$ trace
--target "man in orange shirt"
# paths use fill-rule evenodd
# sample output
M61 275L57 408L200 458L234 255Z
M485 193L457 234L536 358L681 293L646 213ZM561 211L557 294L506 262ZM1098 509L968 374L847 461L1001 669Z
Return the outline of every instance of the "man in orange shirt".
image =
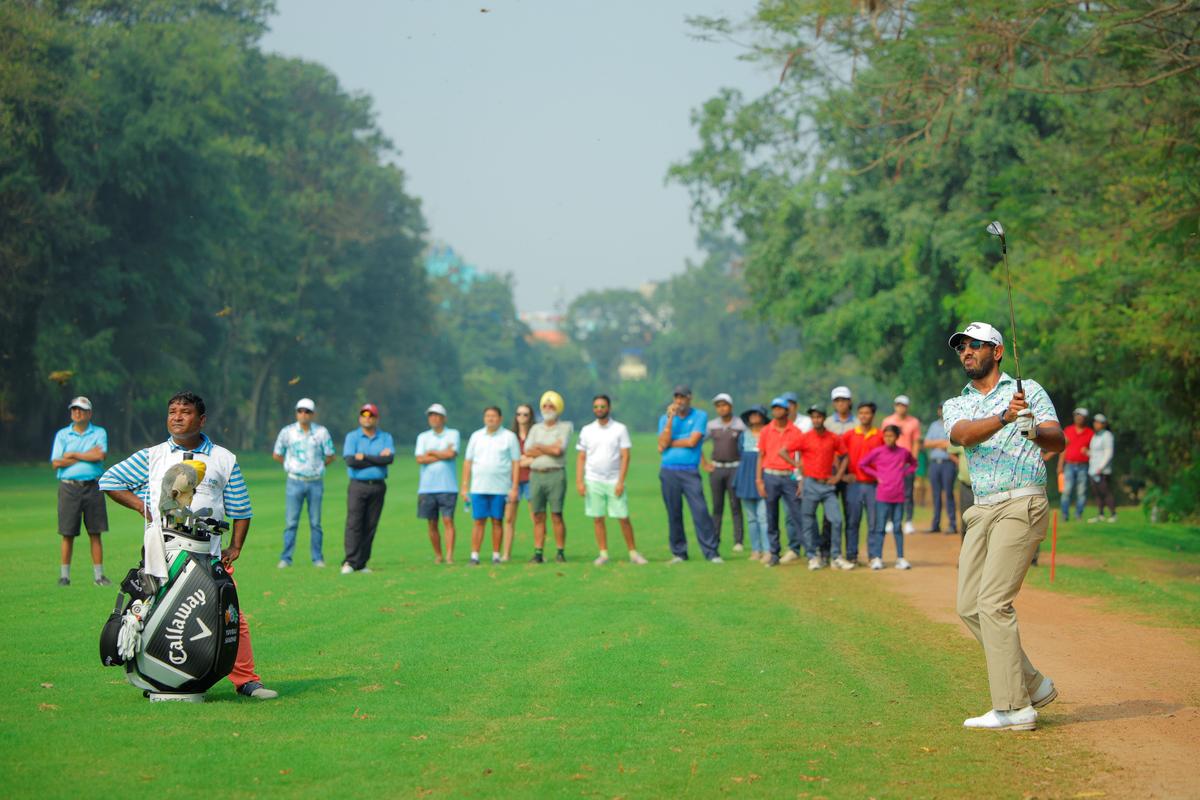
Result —
M859 465L862 459L870 450L883 444L881 432L874 424L876 404L872 402L859 403L857 413L858 425L842 434L843 446L847 454L847 482L846 498L847 510L845 559L852 563L857 563L860 523L865 509L868 525L868 533L874 529L876 505L875 492L877 479L861 471Z
M911 451L915 459L919 456L922 436L920 420L909 414L910 398L906 395L900 395L894 398L894 413L884 419L881 427L885 428L890 425L896 425L902 433L897 440L897 446ZM913 534L915 530L912 522L914 510L913 494L915 474L910 474L905 477L905 497L903 531L905 535ZM886 531L891 532L892 522L888 521Z
M767 516L768 538L772 556L764 562L765 566L772 567L781 563L780 555L781 549L779 523L779 502L781 498L787 507L789 518L800 519L801 507L796 485L792 479L793 464L792 457L799 447L800 431L792 425L788 417L788 401L782 397L776 397L771 404L772 421L759 433L758 446L759 455L756 468L756 485L759 495L767 501ZM789 561L798 559L801 547L800 542L789 525Z
M818 530L816 520L816 510L819 504L824 510L824 518L831 524L831 566L845 570L853 569L854 565L841 557L842 513L836 490L846 470L845 448L841 437L824 427L827 412L822 408L813 405L807 411L813 426L812 430L802 434L797 449L803 476L802 483L801 517L810 570L820 569L825 565L817 552Z

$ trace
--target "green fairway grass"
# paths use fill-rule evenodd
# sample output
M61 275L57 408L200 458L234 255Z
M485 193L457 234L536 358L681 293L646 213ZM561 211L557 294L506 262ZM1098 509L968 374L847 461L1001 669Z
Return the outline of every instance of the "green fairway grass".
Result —
M339 575L346 471L335 463L325 491L326 570L307 564L307 522L302 523L296 567L277 570L284 495L282 471L263 454L242 457L256 516L236 574L263 679L282 696L270 703L240 698L222 681L203 706L146 702L117 669L100 667L96 639L116 592L92 586L85 542L77 546L72 587L58 588L53 471L47 466L0 466L0 553L4 684L0 701L0 781L6 796L286 797L290 796L481 797L988 797L1061 796L1084 784L1097 762L1056 725L1053 705L1035 734L964 732L961 721L988 708L985 672L978 646L951 626L930 622L882 587L870 571L811 573L799 566L768 570L731 552L727 525L723 566L703 562L693 542L692 561L671 568L651 437L638 436L629 486L640 549L654 562L641 568L627 563L616 525L610 531L611 565L594 568L595 544L578 496L568 498L568 564L528 565L530 523L523 507L513 565L465 567L469 521L460 507L458 565L434 566L422 523L414 519L416 466L406 458L394 466L370 575ZM111 532L105 536L107 572L115 581L134 563L141 540L138 517L110 503Z

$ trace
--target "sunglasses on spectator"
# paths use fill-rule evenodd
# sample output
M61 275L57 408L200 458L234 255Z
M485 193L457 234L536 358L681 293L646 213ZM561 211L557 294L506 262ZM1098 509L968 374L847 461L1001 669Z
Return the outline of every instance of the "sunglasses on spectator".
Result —
M372 417L376 416L374 414L369 411L362 411L364 412L360 412L360 416Z
M985 346L992 346L992 343L984 342L977 340L972 340L969 342L961 342L954 346L955 352L962 353L969 347L973 350L978 350Z
M595 404L594 406L593 404L593 409L604 409L608 408L608 406L604 404Z
M313 412L312 410L306 409L300 408L302 409L296 409L297 413L308 414L312 414Z

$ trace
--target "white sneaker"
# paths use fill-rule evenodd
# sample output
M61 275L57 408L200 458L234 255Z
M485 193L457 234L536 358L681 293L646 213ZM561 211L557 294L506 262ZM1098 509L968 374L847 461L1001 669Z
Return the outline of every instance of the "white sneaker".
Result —
M649 562L639 553L635 552L630 554L630 562L634 564L643 565L647 564Z
M843 558L839 557L833 560L833 566L842 570L853 570L857 566L853 563Z
M313 562L313 566L317 568L322 568L326 567L326 563L322 560L318 560Z
M800 555L793 550L788 549L780 558L780 563L783 564L791 563L800 559Z
M743 552L744 548L743 544L739 543L735 543L732 548L733 552Z
M725 563L723 559L719 555L714 557L709 559L709 563L716 564L721 564Z
M277 569L285 569L291 566L290 562L281 559L277 564Z
M1052 681L1049 677L1044 677L1040 687L1030 696L1032 707L1036 709L1045 707L1055 700L1058 696L1058 692Z
M371 574L372 570L368 567L364 567L355 571L360 574Z
M890 534L894 532L894 526L892 521L887 521L885 528L885 533Z
M905 536L915 533L915 528L912 522L905 522L903 526L903 532Z
M598 556L592 563L596 566L601 566L605 564L609 561L608 557L604 556Z
M895 568L901 570L908 570L912 568L911 564L907 560L903 558L899 558L895 563Z
M341 568L340 572L344 575L351 574L354 572L354 568L350 565L348 563L344 563Z
M820 558L814 556L808 560L808 569L811 571L815 571L821 569L823 565Z
M679 556L675 556L666 563L669 565L685 563L685 559Z
M1107 518L1106 522L1110 523L1114 523L1117 522L1117 515L1114 513L1113 515Z
M1088 519L1087 522L1090 524L1106 521L1101 517L1097 516Z
M1011 711L1004 711L992 710L981 716L965 720L963 726L970 729L1031 731L1036 729L1037 712L1031 705L1022 709Z
M882 558L872 558L869 563L870 569L875 570L880 570L884 569L884 563Z

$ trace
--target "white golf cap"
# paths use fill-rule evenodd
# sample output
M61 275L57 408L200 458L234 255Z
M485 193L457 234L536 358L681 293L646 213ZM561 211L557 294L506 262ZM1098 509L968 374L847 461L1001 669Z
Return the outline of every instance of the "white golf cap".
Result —
M1084 407L1076 407L1073 412L1073 414L1085 417L1089 415L1088 409Z
M1107 423L1108 421L1106 416L1102 413L1098 413L1092 418L1096 422Z
M444 417L448 416L445 407L439 403L433 403L427 408L426 413L427 415L436 413Z
M894 397L894 404L902 404L907 406L911 405L910 398L906 395L902 394Z
M987 323L975 321L968 324L963 330L952 335L948 341L949 346L953 349L958 338L963 337L997 345L1003 345L1003 338L999 330Z
M301 398L295 405L296 410L306 410L311 412L315 412L315 404L313 400L309 398Z
M83 410L92 411L92 406L91 401L85 396L77 396L71 400L68 406L69 410L75 408L79 408Z
M724 402L729 404L732 406L733 404L731 396L727 393L721 392L723 393L719 393L712 398L712 403L715 404L719 402Z
M838 386L831 391L831 400L844 399L852 399L852 393L848 386Z

